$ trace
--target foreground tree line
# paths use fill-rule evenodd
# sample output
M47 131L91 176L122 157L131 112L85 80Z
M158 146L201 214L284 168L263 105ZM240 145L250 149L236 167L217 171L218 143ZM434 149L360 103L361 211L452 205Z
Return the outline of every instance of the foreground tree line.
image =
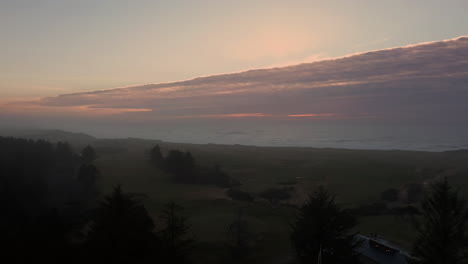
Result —
M421 204L421 215L413 218L414 227L418 233L418 237L414 244L411 252L412 256L407 263L431 264L468 263L468 239L466 228L468 221L468 210L465 202L456 191L449 184L446 177L442 180L433 183L429 194ZM323 188L319 188L299 210L299 214L293 226L292 240L300 260L304 263L359 263L359 259L355 249L360 246L360 241L356 237L357 233L352 233L357 224L356 218L352 215L350 210L341 209L335 202L335 197Z
M32 141L0 137L0 235L0 251L4 259L12 263L31 263L35 262L58 263L191 263L191 250L197 243L190 235L189 219L182 215L180 206L172 202L168 203L159 214L161 225L157 226L141 201L118 186L110 193L99 200L96 181L100 172L94 164L97 155L93 148L88 146L77 155L67 143L50 144L44 141ZM356 250L360 245L355 232L357 221L353 211L342 208L335 202L335 197L321 186L310 195L307 201L298 209L297 214L291 225L291 242L297 254L297 260L302 263L359 263L360 259ZM456 190L450 187L447 178L433 184L429 193L420 206L420 215L414 217L415 227L419 235L412 251L412 262L424 264L451 264L466 263L467 236L465 230L468 219L468 209ZM231 250L231 261L242 263L255 253L251 242L254 232L240 209L227 228ZM169 152L168 156L159 158L160 166L179 179L197 176L204 170L194 164L194 160L190 153ZM264 193L268 197L274 191Z
M0 137L0 258L7 263L154 263L158 261L162 263L187 263L187 253L192 241L188 236L186 218L180 215L181 208L173 203L168 203L160 214L161 226L155 227L153 220L141 202L132 195L124 193L120 186L115 187L112 193L100 199L97 184L100 170L93 164L98 155L92 147L87 146L79 153L75 153L67 143L52 144L48 142Z

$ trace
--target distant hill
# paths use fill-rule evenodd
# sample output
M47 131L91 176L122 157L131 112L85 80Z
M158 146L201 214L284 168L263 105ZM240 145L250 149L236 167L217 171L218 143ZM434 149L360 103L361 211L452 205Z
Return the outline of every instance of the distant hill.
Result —
M84 145L91 144L97 140L95 137L82 133L78 133L59 130L53 130L31 129L0 129L0 136L16 137L37 140L41 139L53 142L68 142L74 145L78 145L79 146Z

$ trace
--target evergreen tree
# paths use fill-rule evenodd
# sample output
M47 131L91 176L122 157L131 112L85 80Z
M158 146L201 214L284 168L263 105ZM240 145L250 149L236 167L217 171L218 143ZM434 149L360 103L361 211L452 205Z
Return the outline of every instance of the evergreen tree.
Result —
M196 182L195 167L195 161L193 157L190 152L184 152L177 150L171 150L165 160L166 170L169 172L174 174L176 181L181 182Z
M67 143L58 142L56 145L55 150L55 154L57 162L57 170L59 174L64 175L74 175L79 158L73 151L72 147Z
M292 241L300 260L304 263L318 263L319 256L323 263L334 264L353 263L357 263L357 257L354 251L358 244L354 236L351 231L357 224L356 219L346 211L340 208L335 202L335 198L331 195L321 186L317 191L310 195L308 200L302 207L293 226Z
M111 195L106 197L97 210L89 231L87 238L87 245L89 250L90 256L103 263L145 263L153 259L155 253L157 248L156 237L153 232L154 224L152 219L142 204L130 195L123 193L121 187L117 186Z
M99 192L97 185L97 180L100 174L99 170L95 165L91 164L82 164L79 169L78 174L77 180L80 185L79 195L85 200L92 200L96 198Z
M91 164L97 157L96 150L95 152L94 148L88 145L82 150L81 155L82 161L86 164Z
M163 156L159 145L157 145L153 147L150 152L150 162L155 166L158 168L163 168L164 166L164 158Z
M419 233L419 238L415 241L413 252L419 263L426 264L451 264L466 263L466 251L467 245L466 226L468 219L468 211L464 200L459 197L458 192L452 189L449 185L447 178L432 185L432 194L424 200L422 204L422 221L415 220L415 226Z
M188 255L194 239L188 238L188 234L189 226L187 223L187 217L180 216L178 212L183 208L170 201L166 206L162 213L161 217L164 222L164 229L160 231L160 236L162 241L162 245L166 263L175 263L177 264L188 263Z
M242 209L239 209L238 213L235 218L233 222L229 225L228 230L229 235L232 242L231 246L232 250L232 255L234 259L242 259L248 256L250 252L250 240L252 239L252 235L250 231L247 223L244 218Z

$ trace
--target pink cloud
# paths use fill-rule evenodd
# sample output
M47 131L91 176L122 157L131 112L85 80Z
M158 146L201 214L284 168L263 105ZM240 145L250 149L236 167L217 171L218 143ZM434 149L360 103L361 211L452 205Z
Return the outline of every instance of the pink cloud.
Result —
M288 117L327 117L336 116L336 114L328 113L322 113L318 114L300 114L288 115Z
M195 115L179 116L174 117L176 118L236 118L255 117L270 117L274 116L270 114L258 113L236 113L234 114L217 114L199 115Z
M442 119L453 118L464 122L463 116L468 110L468 86L468 36L455 39L361 53L348 56L280 68L258 69L236 73L208 76L178 82L142 85L97 91L68 94L35 100L25 104L20 102L4 105L0 112L15 113L34 116L39 114L57 116L81 115L95 117L133 113L146 120L154 119L209 118L278 118L341 119L346 112L346 118L360 118L371 115L376 118L394 118L399 120L409 117L416 119Z

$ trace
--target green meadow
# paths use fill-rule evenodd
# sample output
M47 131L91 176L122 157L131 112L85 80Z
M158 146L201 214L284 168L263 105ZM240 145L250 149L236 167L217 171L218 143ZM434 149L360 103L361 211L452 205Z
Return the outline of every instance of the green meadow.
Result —
M125 191L140 197L158 225L158 215L164 204L172 200L184 207L184 214L188 216L191 227L191 234L197 241L193 254L198 263L216 263L225 262L229 257L227 227L233 220L238 210L242 209L254 236L253 241L254 249L248 263L281 263L289 261L294 254L289 238L291 230L290 225L294 219L296 209L318 185L323 185L336 195L337 200L343 207L354 208L379 202L381 193L388 188L395 188L403 191L408 184L420 183L427 187L430 182L444 176L466 196L468 192L468 151L432 152L354 150L275 147L259 147L235 145L218 145L210 144L202 145L169 143L151 140L131 139L120 139L116 140L96 140L93 144L99 155L96 163L101 172L100 184L104 194L110 192L114 186L121 184ZM294 185L294 193L291 199L279 206L273 206L260 198L252 203L233 200L226 196L226 189L210 185L184 184L174 183L169 175L150 165L148 161L148 150L156 144L160 145L164 153L172 149L177 149L191 152L199 165L208 166L218 164L232 177L241 183L240 189L255 194L270 187L282 187L285 182ZM364 234L376 233L388 240L410 249L415 233L410 220L393 215L360 216L357 231ZM403 201L390 206L405 205Z

